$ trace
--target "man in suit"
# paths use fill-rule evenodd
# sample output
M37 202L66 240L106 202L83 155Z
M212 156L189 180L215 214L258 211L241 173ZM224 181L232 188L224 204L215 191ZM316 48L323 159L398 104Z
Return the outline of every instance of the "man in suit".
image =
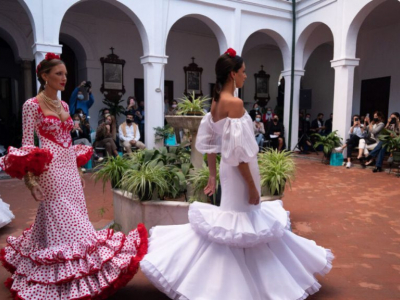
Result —
M325 128L325 126L323 126L324 122L323 121L324 114L323 113L319 113L316 119L312 121L311 126L311 130L313 133L317 133L322 134L322 133Z

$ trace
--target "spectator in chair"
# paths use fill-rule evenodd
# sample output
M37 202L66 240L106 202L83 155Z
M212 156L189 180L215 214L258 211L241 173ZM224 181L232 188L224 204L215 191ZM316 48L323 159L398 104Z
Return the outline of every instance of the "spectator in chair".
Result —
M324 115L323 113L319 113L317 116L317 118L311 122L311 131L313 131L315 133L322 134L325 128L323 120Z
M129 96L127 100L127 106L124 114L127 116L128 114L129 113L133 115L134 117L134 122L138 125L139 125L141 120L139 118L136 114L136 111L138 111L138 106L136 100L137 99L133 96Z
M333 115L333 113L331 113L329 119L325 121L325 124L324 128L325 126L324 134L327 135L331 133L332 131Z
M118 153L116 144L112 134L112 128L111 130L112 120L111 115L106 115L105 120L106 121L99 125L96 131L96 136L95 147L104 147L106 150L108 156L118 156Z
M132 146L136 147L140 149L145 149L145 145L141 142L139 141L140 137L140 132L138 126L134 121L134 115L130 112L128 112L126 116L126 122L122 123L119 127L119 138L121 146L123 146L128 154L132 152L131 148Z
M259 147L259 151L261 151L262 150L265 137L264 138L265 132L264 125L261 120L261 114L257 113L255 117L255 121L253 123L253 127L256 140Z
M79 86L75 88L71 95L69 104L70 110L70 112L73 116L77 111L77 109L81 109L86 116L89 116L89 110L93 104L94 102L94 98L92 94L91 88L88 89L87 92L89 96L85 101L85 97L82 91L87 81L83 81Z
M284 129L283 124L279 122L279 118L276 114L273 119L273 122L269 129L269 134L277 136L278 143L277 147L278 151L281 151L283 147L284 139Z
M108 108L104 108L100 110L99 113L98 125L100 125L100 124L105 122L105 117L106 115L110 115L110 110Z
M373 170L374 173L383 171L382 168L383 160L386 153L386 149L387 148L383 147L383 142L378 139L379 135L377 137L378 143L375 148L371 151L366 159L365 167L366 166L372 165L375 159L376 159L376 164L374 169ZM399 114L396 112L392 113L387 124L386 124L385 128L394 131L396 130L396 124L398 127L399 121L397 115ZM377 112L377 115L380 121L384 119L382 112ZM374 114L374 119L372 123L376 121L375 115Z
M253 106L254 107L250 110L249 114L253 121L253 123L256 117L256 114L260 112L260 108L258 103L254 103Z
M352 125L349 131L349 139L346 140L346 144L340 147L335 148L336 151L341 152L346 148L347 148L347 159L346 168L350 168L352 166L351 159L351 154L354 148L358 146L359 144L360 139L364 138L366 133L364 128L361 123L361 120L359 115L354 115Z

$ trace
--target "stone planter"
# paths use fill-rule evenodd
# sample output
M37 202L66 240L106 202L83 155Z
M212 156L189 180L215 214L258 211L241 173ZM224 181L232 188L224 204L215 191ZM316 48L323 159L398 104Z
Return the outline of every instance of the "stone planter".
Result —
M176 201L152 200L143 202L139 201L138 197L134 196L132 200L132 194L121 191L123 190L114 189L113 192L114 219L115 223L121 225L121 231L126 234L131 230L137 227L138 223L143 223L149 231L153 227L159 225L171 225L184 224L188 223L188 214L189 204L188 202Z
M197 136L197 132L201 121L204 116L194 116L172 115L166 115L165 118L170 126L174 128L179 128L188 129L190 132L192 137L191 146L191 162L195 168L201 168L203 163L203 155L195 149L195 145Z
M276 195L271 195L267 187L263 186L262 188L261 186L261 195L262 195L260 199L261 202L265 201L269 201L280 200L283 198L284 194Z

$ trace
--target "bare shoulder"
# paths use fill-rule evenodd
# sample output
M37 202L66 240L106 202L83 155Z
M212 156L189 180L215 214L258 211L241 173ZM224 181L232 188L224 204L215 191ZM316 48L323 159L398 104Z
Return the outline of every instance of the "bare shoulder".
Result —
M227 99L228 111L228 117L231 118L240 118L243 116L244 112L244 107L243 102L240 98L234 97L230 98L232 99Z

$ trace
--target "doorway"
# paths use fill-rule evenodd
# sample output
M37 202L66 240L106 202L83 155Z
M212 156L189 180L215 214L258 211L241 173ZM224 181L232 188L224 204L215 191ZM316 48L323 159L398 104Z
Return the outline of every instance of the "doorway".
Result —
M371 116L376 111L381 111L387 118L389 111L388 113L390 94L391 76L364 80L362 80L361 87L361 96L360 115L366 115L368 112Z

